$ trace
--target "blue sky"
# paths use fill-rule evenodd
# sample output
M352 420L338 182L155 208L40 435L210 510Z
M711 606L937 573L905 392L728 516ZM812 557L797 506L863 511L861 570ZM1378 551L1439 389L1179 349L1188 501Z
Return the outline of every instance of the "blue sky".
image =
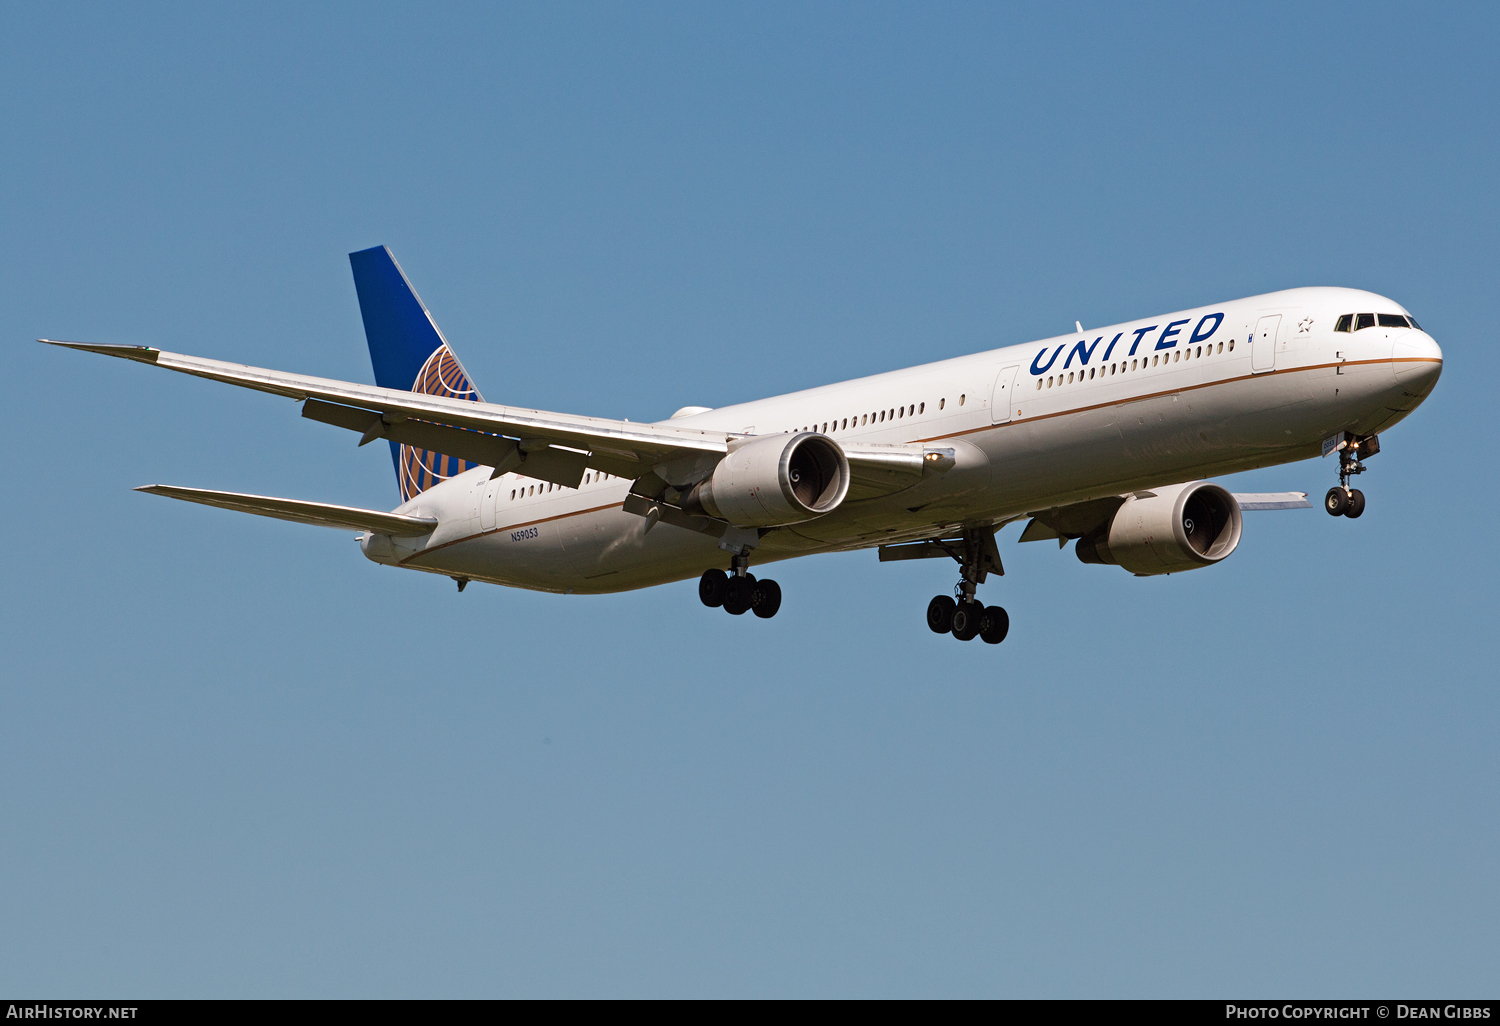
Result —
M1483 434L1500 368L1492 341L1497 273L1497 15L1491 5L561 5L412 5L10 6L0 16L0 347L25 464L2 488L7 561L0 607L0 992L64 996L1273 996L1493 996L1500 978L1500 707L1495 660L1497 462ZM687 404L715 406L1158 312L1304 284L1368 287L1408 306L1445 348L1444 380L1368 466L1364 518L1252 513L1238 554L1206 572L1145 580L1001 533L1007 575L981 593L1011 610L1012 635L1000 649L931 636L921 614L954 574L937 560L881 565L867 552L781 564L782 615L766 623L703 609L690 582L629 595L571 599L453 583L368 564L348 535L165 501L129 489L159 481L390 508L397 496L388 454L306 420L286 401L35 344L37 336L125 342L367 382L371 377L346 253L390 244L487 397L519 405L647 421ZM1335 470L1324 460L1227 479L1237 490L1326 490Z

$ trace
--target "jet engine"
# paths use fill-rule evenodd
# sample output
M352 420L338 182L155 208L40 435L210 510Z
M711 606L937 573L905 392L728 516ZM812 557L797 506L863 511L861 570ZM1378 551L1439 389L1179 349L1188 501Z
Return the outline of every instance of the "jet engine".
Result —
M817 432L803 432L788 436L784 434L754 439L738 446L718 463L711 476L695 485L684 499L683 508L691 512L701 512L743 527L773 527L806 521L833 511L843 500L850 486L850 468L843 450L833 439Z
M1235 550L1242 534L1242 514L1236 499L1222 487L1205 481L1195 481L1129 496L1105 526L1079 539L1075 551L1081 562L1118 565L1139 576L1180 572L1215 564Z

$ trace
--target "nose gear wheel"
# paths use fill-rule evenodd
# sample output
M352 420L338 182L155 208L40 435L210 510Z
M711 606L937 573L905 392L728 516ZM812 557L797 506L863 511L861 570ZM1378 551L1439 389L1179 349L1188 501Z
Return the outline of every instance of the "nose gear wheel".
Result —
M1324 509L1331 515L1357 519L1365 511L1365 497L1362 491L1350 487L1350 482L1353 477L1366 471L1363 461L1380 452L1378 435L1370 435L1361 439L1347 433L1338 448L1339 464L1339 485L1332 488L1325 495Z

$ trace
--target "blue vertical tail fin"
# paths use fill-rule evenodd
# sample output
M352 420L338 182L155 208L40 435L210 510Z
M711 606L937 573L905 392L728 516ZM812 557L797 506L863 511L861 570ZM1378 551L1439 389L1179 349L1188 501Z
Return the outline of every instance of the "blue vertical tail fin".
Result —
M377 386L480 402L484 401L389 249L383 245L349 255ZM427 489L476 465L456 458L390 442L403 503Z

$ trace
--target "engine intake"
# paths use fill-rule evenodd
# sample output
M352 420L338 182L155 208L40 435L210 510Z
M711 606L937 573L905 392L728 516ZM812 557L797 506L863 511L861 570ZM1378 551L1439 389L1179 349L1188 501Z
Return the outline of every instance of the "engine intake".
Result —
M851 482L847 458L836 442L822 433L804 432L793 435L778 435L751 440L737 447L719 462L710 477L694 486L682 504L690 512L700 511L740 527L768 527L803 522L831 512L843 501Z
M1118 565L1139 576L1180 572L1211 565L1225 558L1236 549L1242 533L1242 515L1238 503L1226 489L1208 482L1198 481L1153 490L1145 496L1130 495L1104 528L1078 540L1075 550L1081 562Z

